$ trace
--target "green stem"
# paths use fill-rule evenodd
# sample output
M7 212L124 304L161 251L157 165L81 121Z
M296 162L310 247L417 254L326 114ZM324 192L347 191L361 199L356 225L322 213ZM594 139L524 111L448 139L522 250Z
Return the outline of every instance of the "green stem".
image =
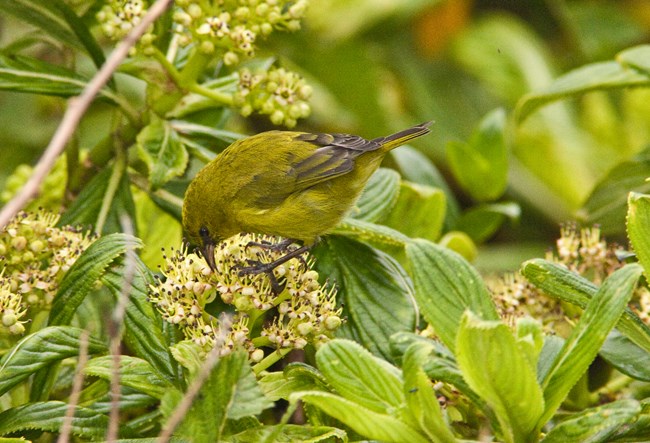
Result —
M174 82L180 87L182 81L181 74L176 68L157 47L153 53L154 58L158 61L167 72Z
M196 84L198 79L203 73L211 58L211 56L202 52L194 47L194 51L180 73L178 81L178 85L183 88L188 88L192 85Z
M122 177L126 170L126 154L121 146L116 148L116 157L111 176L109 180L107 188L102 201L95 228L95 232L101 233L116 194Z
M257 364L253 366L253 372L257 375L284 357L294 349L292 348L283 348L277 350L265 358Z
M188 85L187 89L192 92L202 95L208 98L210 98L218 103L228 106L231 106L233 103L233 99L232 94L222 92L204 87L196 83Z

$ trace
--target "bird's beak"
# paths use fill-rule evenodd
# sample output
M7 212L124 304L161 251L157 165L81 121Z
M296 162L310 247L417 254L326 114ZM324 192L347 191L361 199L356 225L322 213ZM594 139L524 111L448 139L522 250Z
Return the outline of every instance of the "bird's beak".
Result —
M216 271L216 266L214 250L215 252L215 243L211 240L209 241L204 241L203 247L202 249L202 253L207 263L212 271Z

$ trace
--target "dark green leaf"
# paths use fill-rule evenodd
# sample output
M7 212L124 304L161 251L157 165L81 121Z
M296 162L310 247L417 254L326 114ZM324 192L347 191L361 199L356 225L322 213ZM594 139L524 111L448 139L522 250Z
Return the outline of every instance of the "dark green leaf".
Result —
M327 380L341 396L370 410L381 413L387 413L400 407L404 401L401 376L399 370L381 359L372 355L358 343L348 340L337 339L327 343L320 347L316 355L317 366Z
M53 325L64 325L69 324L77 308L93 288L95 284L114 260L128 251L143 246L137 238L123 234L110 234L98 239L87 248L68 271L59 285L59 289L52 303L52 308L49 323Z
M266 396L273 401L281 399L287 399L292 392L303 391L314 391L318 390L329 391L327 382L321 373L314 368L308 365L300 363L291 363L281 372L275 372L264 375L259 381L260 386Z
M506 219L516 220L520 217L521 209L517 203L513 202L504 202L474 206L464 213L460 217L456 226L458 230L462 231L468 234L474 242L481 243L489 239L501 226Z
M643 267L646 279L650 280L650 237L648 229L650 225L650 195L642 194L631 192L628 199L627 230L628 236L640 263Z
M381 168L372 175L355 207L350 215L353 218L373 223L384 219L387 214L393 207L398 197L400 186L400 178L398 173L389 169Z
M325 426L293 425L268 425L254 429L250 429L245 431L228 437L226 442L233 443L288 443L299 442L310 443L342 441L347 441L347 437L345 432L336 428Z
M410 262L410 269L415 285L415 297L422 314L425 319L434 329L444 344L451 349L455 349L457 331L460 325L461 318L465 310L470 310L486 320L495 320L499 318L491 298L478 272L473 268L459 255L447 249L424 240L414 240L407 245L406 250L407 256Z
M503 193L507 184L508 162L508 152L505 139L506 116L504 109L496 109L485 116L476 130L473 134L468 143L450 142L447 146L447 156L450 167L456 179L466 192L477 201L491 201L500 197Z
M635 420L642 409L636 400L621 400L597 407L584 410L565 419L551 430L542 441L542 443L567 443L600 442L604 443L612 441L610 438Z
M615 325L624 311L635 287L642 273L641 267L633 263L616 271L608 277L589 303L580 320L575 326L542 383L546 403L544 417L537 423L540 427L550 419L575 384L585 372L597 354L610 331Z
M49 401L29 404L6 410L0 414L0 435L15 433L36 429L42 431L58 433L63 425L69 404L59 401ZM71 434L80 437L93 440L99 440L104 439L109 421L107 416L86 408L75 406L71 426ZM135 436L129 426L121 424L120 429L120 436L127 438Z
M337 332L338 336L352 337L374 353L390 359L389 338L394 332L414 330L416 318L412 286L409 278L398 262L388 255L365 244L338 236L330 235L315 251L318 258L317 266L321 275L326 275L339 287L338 302L344 304L347 321Z
M579 212L579 216L586 224L598 224L602 232L608 234L623 234L625 227L625 221L627 209L627 198L630 191L643 193L650 192L650 182L645 181L650 175L650 149L646 149L630 160L621 163L613 168L595 187Z
M127 386L156 398L160 399L168 388L169 389L173 386L159 375L148 362L135 357L124 355L120 357L119 376L121 386ZM84 373L102 378L110 382L114 372L113 366L114 362L113 356L104 356L91 359L84 368Z
M509 442L528 441L535 435L537 423L544 411L543 393L536 379L535 369L520 348L510 328L499 321L483 321L470 312L464 315L457 335L456 358L465 378L472 389L487 402L494 411L500 424L504 440Z
M5 393L14 386L41 369L49 367L55 363L70 357L76 357L79 353L79 341L83 330L69 326L47 327L25 337L6 353L0 361L0 395ZM108 352L106 346L101 342L89 336L88 343L88 353L93 354Z
M629 339L616 330L613 330L609 335L598 354L606 360L621 372L637 380L650 381L650 353L635 344Z
M179 135L169 122L156 118L147 126L141 130L137 137L137 142L138 154L148 167L152 190L156 190L164 185L173 178L177 178L183 174L187 165L189 157L186 149L180 140Z
M591 91L616 89L632 87L650 86L650 77L641 73L634 69L627 68L614 61L589 64L576 69L558 78L547 88L539 92L527 94L519 100L515 113L516 121L521 123L528 116L538 108L553 101L579 96Z
M177 364L171 355L170 350L171 343L167 338L163 329L163 320L155 311L151 303L147 300L149 284L154 283L150 272L139 259L136 259L135 270L131 284L131 288L126 306L125 327L125 341L130 350L136 355L149 363L168 380L175 382L179 376L179 370ZM123 267L113 267L102 277L102 281L115 296L119 297L123 289L125 271Z

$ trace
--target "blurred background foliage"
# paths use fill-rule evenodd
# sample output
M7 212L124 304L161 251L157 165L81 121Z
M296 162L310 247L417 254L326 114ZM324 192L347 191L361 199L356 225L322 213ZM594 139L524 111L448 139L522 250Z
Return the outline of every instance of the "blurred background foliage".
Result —
M300 32L270 35L257 57L276 56L282 64L301 74L313 88L311 117L299 121L296 129L354 133L369 137L383 135L421 121L436 120L431 135L413 143L416 150L401 148L386 162L402 175L401 194L431 201L437 199L416 186L433 186L444 191L447 208L443 230L436 215L432 217L433 241L448 242L471 257L474 243L481 246L476 265L486 270L514 268L524 259L541 253L557 235L559 223L570 220L601 223L604 233L616 239L624 235L625 194L631 189L644 187L650 164L645 149L650 138L650 90L595 87L612 91L597 91L535 109L524 118L515 118L515 109L525 95L552 87L555 78L582 66L616 59L622 50L648 42L650 35L650 3L645 0L534 0L523 2L500 0L324 0L311 2ZM0 187L13 193L29 170L15 172L20 163L34 164L48 142L65 108L65 98L0 91ZM9 14L13 1L2 0L4 13L0 18L0 46L3 54L21 52L92 76L93 62L84 56L72 57L73 48L35 34L37 29ZM110 106L97 102L85 117L73 144L82 151L98 144L115 124ZM147 238L148 217L165 217L166 231L154 230L148 240L154 244L176 244L182 234L176 219L158 211L146 195L135 192L141 237ZM240 117L225 107L221 112L195 116L197 121L234 132L251 133L272 128L268 119ZM120 90L137 109L144 103L143 82L124 75L118 75ZM91 28L102 2L78 1L69 3ZM181 194L185 183L181 180L166 187ZM387 225L400 225L393 215L383 219ZM439 237L448 231L463 231L461 236ZM191 164L186 177L192 175L201 164ZM411 232L406 234L427 237L427 233ZM56 168L64 175L64 162ZM56 202L67 196L53 195ZM49 180L56 182L56 171Z

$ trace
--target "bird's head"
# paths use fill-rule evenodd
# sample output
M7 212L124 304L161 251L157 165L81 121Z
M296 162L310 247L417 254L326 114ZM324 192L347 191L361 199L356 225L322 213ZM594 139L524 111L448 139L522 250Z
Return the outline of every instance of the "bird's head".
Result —
M186 237L190 246L194 246L198 247L207 263L212 270L216 270L216 265L214 257L215 246L224 239L219 235L216 228L212 226L213 222L207 215L207 211L199 205L196 205L190 194L185 196L183 207L182 216L182 222Z

